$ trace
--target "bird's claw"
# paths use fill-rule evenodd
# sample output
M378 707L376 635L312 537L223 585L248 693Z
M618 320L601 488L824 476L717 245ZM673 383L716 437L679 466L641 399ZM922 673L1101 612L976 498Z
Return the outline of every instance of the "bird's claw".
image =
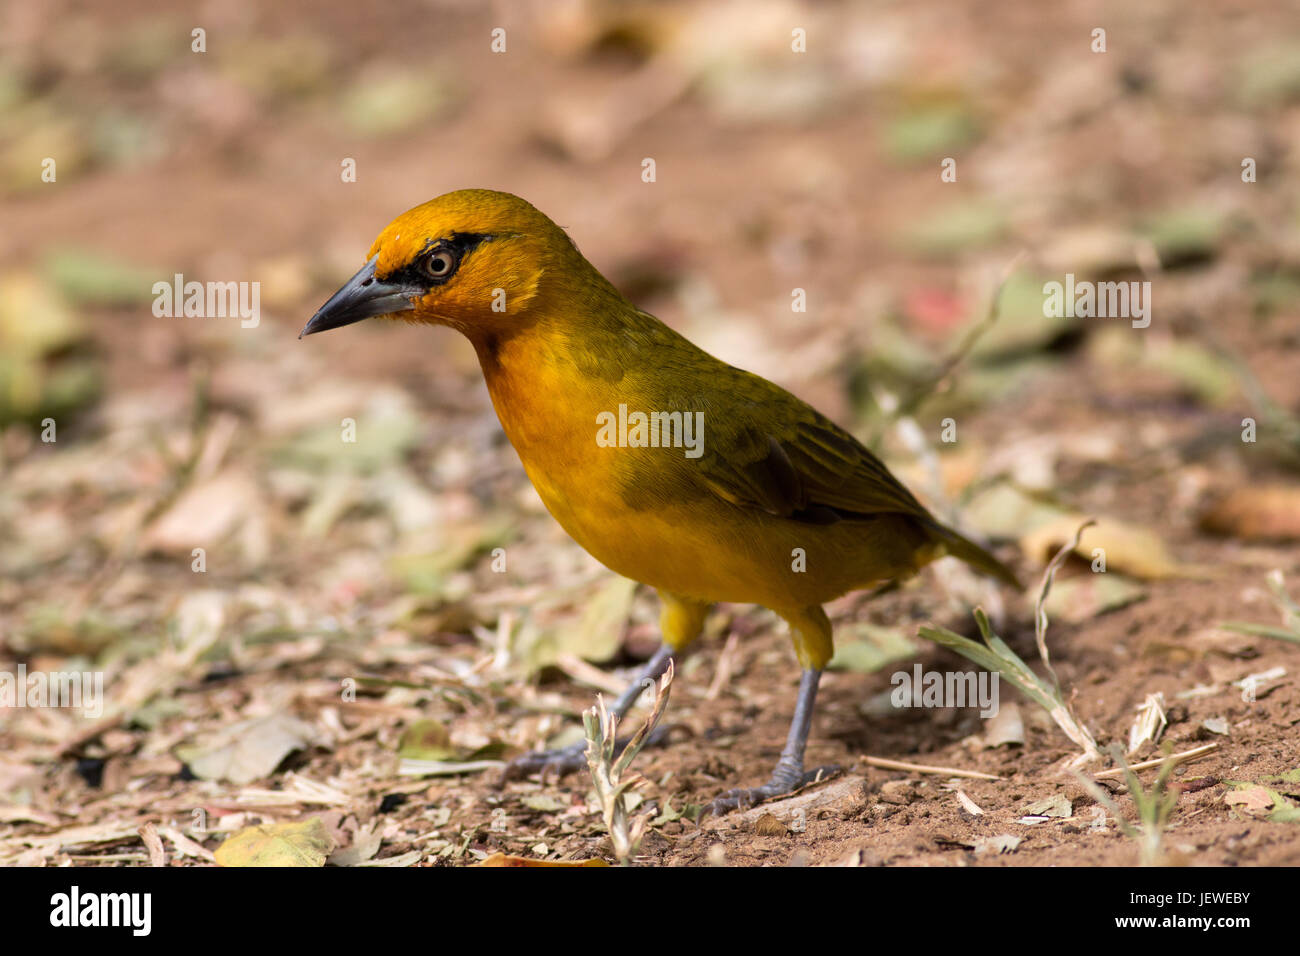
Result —
M543 779L553 776L557 779L587 766L585 752L587 744L583 741L566 747L543 751L533 751L520 755L509 762L505 769L505 780L520 779L535 774L540 774Z
M834 765L828 765L796 775L775 775L766 784L753 788L739 788L728 791L717 798L708 805L708 812L718 816L732 811L750 808L773 798L790 794L802 787L829 779L841 772L842 768Z
M543 751L533 751L517 756L506 765L504 779L508 781L523 778L533 774L541 774L543 779L553 776L557 779L565 775L588 767L586 756L587 741L580 741L567 747ZM644 742L643 747L660 746L667 742L672 726L660 726L655 729ZM615 740L615 754L621 754L631 738L626 737Z

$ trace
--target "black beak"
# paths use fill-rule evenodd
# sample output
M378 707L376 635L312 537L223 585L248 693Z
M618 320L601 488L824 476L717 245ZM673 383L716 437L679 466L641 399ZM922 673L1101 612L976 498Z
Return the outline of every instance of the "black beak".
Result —
M372 259L333 295L313 316L300 333L299 337L352 324L371 317L414 309L413 300L423 294L425 290L381 281L375 275L377 256Z

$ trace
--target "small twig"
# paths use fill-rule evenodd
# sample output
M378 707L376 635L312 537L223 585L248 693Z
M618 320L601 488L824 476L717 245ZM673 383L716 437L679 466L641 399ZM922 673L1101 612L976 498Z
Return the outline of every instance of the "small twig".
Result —
M1001 777L983 772L958 769L933 765L917 764L869 756L859 758L867 765L883 769L915 772L926 774L932 774L963 778L991 780L1001 780Z
M1158 767L1167 760L1174 766L1195 760L1217 749L1220 745L1216 743L1211 743L1200 747L1164 758L1156 758L1130 765L1127 769L1134 772ZM1093 775L1094 779L1110 778L1124 776L1125 768L1120 767L1099 772Z
M705 695L705 700L715 700L730 680L733 669L733 663L739 647L739 635L733 631L729 635L719 656L717 665L713 679Z
M562 654L555 661L555 666L576 682L588 685L600 690L617 696L626 689L626 682L620 680L614 675L593 665L573 654Z
M150 821L139 827L139 834L148 852L151 867L163 867L167 866L166 853L155 822Z
M1041 659L1050 674L1059 694L1060 682L1050 661L1050 657L1046 643L1046 634L1048 627L1048 620L1045 609L1045 603L1054 582L1055 574L1079 545L1084 531L1097 523L1093 519L1087 519L1076 531L1071 542L1061 548L1053 558L1045 571L1039 595L1035 605L1035 640Z
M970 814L974 816L984 815L985 811L981 808L963 791L959 789L955 793L956 798L961 806Z

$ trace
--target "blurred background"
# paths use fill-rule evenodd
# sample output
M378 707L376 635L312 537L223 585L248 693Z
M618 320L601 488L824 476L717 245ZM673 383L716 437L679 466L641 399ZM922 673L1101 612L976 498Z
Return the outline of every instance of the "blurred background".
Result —
M309 315L361 264L375 234L401 211L451 189L481 186L521 194L566 228L589 259L632 299L721 358L781 383L875 446L927 502L1003 548L1032 578L1085 514L1101 518L1112 576L1075 577L1057 612L1080 642L1075 675L1122 682L1083 708L1098 723L1126 721L1141 682L1208 665L1194 652L1144 658L1146 671L1116 674L1115 642L1164 642L1226 616L1273 620L1264 573L1299 570L1300 506L1300 5L1269 0L1216 3L736 2L403 2L11 3L0 14L0 662L106 672L110 709L96 726L65 710L0 713L0 798L59 819L97 805L193 806L179 771L234 788L270 775L205 773L179 752L212 730L291 711L307 721L289 735L351 800L393 787L374 752L392 753L416 719L438 718L437 747L459 759L536 745L560 730L591 694L566 683L645 656L657 641L653 600L596 565L550 521L500 432L470 347L453 332L370 322L298 342ZM916 618L965 619L979 586L961 579L866 607L851 596L833 608L858 675L910 652ZM762 611L732 608L711 629L760 635L735 650L730 690L783 728L789 649ZM1065 277L1151 281L1152 322L1043 316L1043 283ZM260 320L155 316L153 284L184 280L260 283ZM853 715L862 687L827 690L843 747L889 748L889 731ZM342 716L330 703L344 677L362 680L362 706ZM68 851L25 843L12 851L31 863ZM696 661L706 688L722 643L714 640ZM757 743L731 769L766 765ZM342 420L355 420L357 441L340 440ZM924 747L898 728L897 748ZM984 321L1002 279L998 317Z

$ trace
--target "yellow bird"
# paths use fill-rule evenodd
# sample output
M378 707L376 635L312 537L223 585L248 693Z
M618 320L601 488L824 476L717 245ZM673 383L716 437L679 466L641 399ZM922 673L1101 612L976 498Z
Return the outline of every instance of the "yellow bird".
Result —
M378 316L458 329L474 346L499 420L549 513L584 549L613 571L654 588L660 596L663 645L639 676L655 677L698 636L713 602L762 604L787 621L803 675L787 743L767 784L722 795L712 805L716 813L788 792L805 783L804 756L820 675L833 653L831 624L820 605L848 592L900 580L941 555L952 555L1016 587L1014 575L987 551L938 522L866 447L811 407L771 382L718 360L624 298L585 258L563 230L525 200L502 192L473 189L448 193L399 215L375 240L364 267L319 309L302 331L303 336ZM515 762L516 772L581 767L582 747L526 755ZM621 717L641 691L639 678L614 705Z

